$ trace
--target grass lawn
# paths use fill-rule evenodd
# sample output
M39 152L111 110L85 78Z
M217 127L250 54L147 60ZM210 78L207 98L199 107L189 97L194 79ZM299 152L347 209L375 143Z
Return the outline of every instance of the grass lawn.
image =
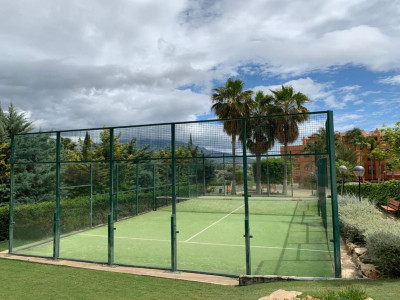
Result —
M1 299L121 299L257 299L270 293L280 288L288 290L297 290L307 294L316 295L327 289L340 289L346 286L352 286L364 289L370 297L376 300L397 299L400 292L400 280L343 281L288 282L279 282L242 287L234 286L219 286L210 284L198 283L131 275L81 269L58 266L44 265L33 263L0 259L0 265Z
M305 199L305 201L298 201L276 198L270 202L265 199L250 201L251 238L252 274L258 274L327 277L333 277L332 254L333 243L328 242L315 199ZM238 275L245 273L244 208L242 197L233 197L234 200L218 200L202 197L177 204L177 225L178 233L177 252L178 268L182 270L194 270ZM132 265L151 266L169 268L171 264L170 235L170 225L171 207L165 208L120 221L115 223L115 263ZM60 241L60 257L101 262L107 262L107 227L103 226L62 237ZM52 257L53 249L52 239L34 244L30 240L24 241L17 230L14 234L14 253Z

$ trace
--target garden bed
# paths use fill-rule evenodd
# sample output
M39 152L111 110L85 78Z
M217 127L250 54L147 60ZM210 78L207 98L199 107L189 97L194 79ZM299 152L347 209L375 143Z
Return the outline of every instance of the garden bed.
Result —
M400 222L394 219L384 217L374 204L364 199L360 202L356 197L346 196L339 199L339 217L342 235L346 240L354 259L359 262L359 268L368 268L367 273L376 278L379 274L375 271L381 272L384 276L393 277L400 277ZM372 264L376 266L376 271L373 270Z

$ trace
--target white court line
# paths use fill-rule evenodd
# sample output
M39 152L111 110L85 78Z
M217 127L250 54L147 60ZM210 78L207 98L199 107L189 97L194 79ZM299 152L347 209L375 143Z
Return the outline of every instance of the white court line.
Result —
M166 242L170 242L170 240L152 239L143 238L125 237L118 237L120 236L114 238L124 239L135 240L151 241ZM83 233L81 234L77 234L79 235L88 236L99 237L108 238L108 237L103 235L87 234Z
M189 238L190 239L185 240L185 242L189 242L191 240L195 237L202 233L211 227L215 225L232 214L236 211L243 207L244 205L244 204L242 205L231 212L218 220L202 230Z
M300 251L319 252L325 252L327 253L331 251L323 250L308 249L290 248L277 247L267 246L251 246L251 248L268 249L290 250ZM231 244L208 243L200 242L199 242L178 241L178 243L196 244L203 245L218 246L239 247L245 247L245 245ZM154 239L139 238L127 237L114 237L119 239L138 240L148 241L165 242L170 242L170 240ZM101 235L86 234L83 233L78 235L91 236L98 237L107 238L107 236Z

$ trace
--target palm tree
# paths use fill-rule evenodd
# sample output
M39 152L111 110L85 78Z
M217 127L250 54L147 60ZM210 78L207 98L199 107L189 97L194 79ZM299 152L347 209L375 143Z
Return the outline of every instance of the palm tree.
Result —
M322 127L318 129L318 131L310 136L302 152L313 153L322 153L326 152L326 146L327 148L326 141L326 132L325 128Z
M247 128L246 137L246 145L250 152L256 155L256 194L261 195L261 155L274 146L275 140L274 138L275 124L271 118L254 118L248 120L246 128ZM269 115L272 109L272 105L270 97L266 97L262 91L258 91L255 96L254 101L254 108L252 112L252 116L259 117Z
M211 97L212 102L214 103L210 109L214 111L218 118L223 119L249 117L252 107L252 101L251 97L253 93L251 90L243 91L244 83L241 79L234 80L229 78L224 86L213 89L213 93ZM232 139L232 153L233 161L232 188L231 192L233 196L236 194L236 161L235 157L236 143L236 137L241 134L242 128L241 120L233 120L231 121L224 121L223 129Z
M274 104L274 113L283 115L294 114L298 115L279 117L276 118L277 125L275 134L275 138L284 145L284 173L283 190L282 192L285 196L287 192L287 156L288 144L295 142L299 135L299 131L298 124L308 120L309 116L306 114L299 114L300 113L306 113L310 111L303 105L307 102L311 101L306 95L300 92L295 93L292 86L282 86L281 89L271 90L272 94L270 97Z

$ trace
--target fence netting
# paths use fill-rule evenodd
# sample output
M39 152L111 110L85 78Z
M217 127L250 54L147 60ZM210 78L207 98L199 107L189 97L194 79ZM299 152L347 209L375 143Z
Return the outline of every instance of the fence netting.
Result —
M242 274L307 276L324 277L340 276L336 192L331 176L334 165L334 154L330 142L334 135L330 112L305 114L134 126L34 133L14 136L12 148L12 200L10 208L10 252L17 254L137 266L152 267L175 271L186 270L209 273L238 275Z

